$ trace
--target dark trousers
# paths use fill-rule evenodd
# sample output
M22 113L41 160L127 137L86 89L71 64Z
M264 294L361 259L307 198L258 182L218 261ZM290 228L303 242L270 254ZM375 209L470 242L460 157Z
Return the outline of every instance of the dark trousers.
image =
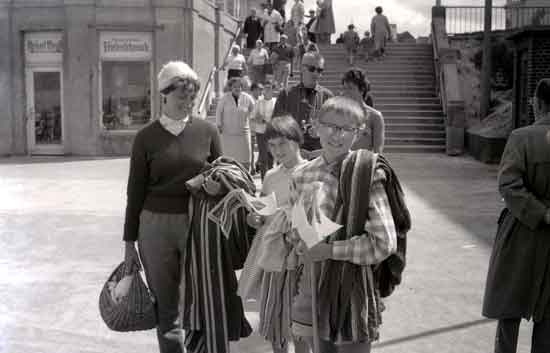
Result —
M158 322L157 333L160 353L183 353L183 335L182 326L179 317L179 289L181 277L181 269L185 244L185 238L189 224L189 220L187 214L174 214L154 213L144 210L140 216L139 236L138 241L139 250L149 286L155 296Z
M498 321L495 342L495 353L516 353L519 330L521 319L502 319ZM532 336L531 353L546 353L550 352L550 319L546 319L534 323Z

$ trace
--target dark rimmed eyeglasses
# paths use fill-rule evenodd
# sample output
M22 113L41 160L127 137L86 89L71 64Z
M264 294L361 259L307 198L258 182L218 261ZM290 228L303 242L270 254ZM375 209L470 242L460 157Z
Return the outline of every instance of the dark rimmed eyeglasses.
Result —
M312 73L316 72L320 74L325 70L322 68L317 67L309 65L305 65L308 71Z
M319 124L325 127L331 131L332 133L336 133L341 134L341 133L350 134L356 133L359 129L355 127L344 126L340 126L335 124L319 121Z

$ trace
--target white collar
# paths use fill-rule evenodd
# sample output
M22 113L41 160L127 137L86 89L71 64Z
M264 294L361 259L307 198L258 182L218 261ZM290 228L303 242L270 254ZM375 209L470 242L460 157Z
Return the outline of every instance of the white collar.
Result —
M169 132L175 136L177 136L183 131L186 126L189 119L189 115L188 114L185 118L178 120L172 119L167 116L164 114L162 114L159 120L160 124Z

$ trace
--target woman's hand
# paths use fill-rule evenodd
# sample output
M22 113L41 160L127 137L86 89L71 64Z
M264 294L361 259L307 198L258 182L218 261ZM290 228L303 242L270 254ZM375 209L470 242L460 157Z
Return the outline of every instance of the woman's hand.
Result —
M135 246L135 242L133 241L126 241L125 244L125 256L124 254L125 261L124 259L126 269L126 273L130 273L134 267L135 265L139 269L140 269L140 265L139 258L136 247Z
M250 212L247 216L246 220L248 225L256 229L259 229L265 222L265 217L254 212Z

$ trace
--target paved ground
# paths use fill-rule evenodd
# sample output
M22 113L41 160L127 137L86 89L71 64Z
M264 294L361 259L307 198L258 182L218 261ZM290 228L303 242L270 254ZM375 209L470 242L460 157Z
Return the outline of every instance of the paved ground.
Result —
M109 331L100 319L98 311L98 294L107 276L122 257L121 235L128 163L128 159L102 159L98 160L46 158L15 158L0 160L0 353L92 353L157 352L155 337L153 331L123 334ZM491 353L495 324L480 317L483 287L497 214L502 204L496 192L496 167L481 164L469 158L434 155L395 155L388 156L404 182L415 228L409 234L409 260L404 282L387 302L381 341L375 345L374 352L441 352ZM269 346L256 335L234 345L234 352L270 352ZM531 325L523 324L518 352L528 352ZM247 305L247 314L253 324L258 323L254 305Z

